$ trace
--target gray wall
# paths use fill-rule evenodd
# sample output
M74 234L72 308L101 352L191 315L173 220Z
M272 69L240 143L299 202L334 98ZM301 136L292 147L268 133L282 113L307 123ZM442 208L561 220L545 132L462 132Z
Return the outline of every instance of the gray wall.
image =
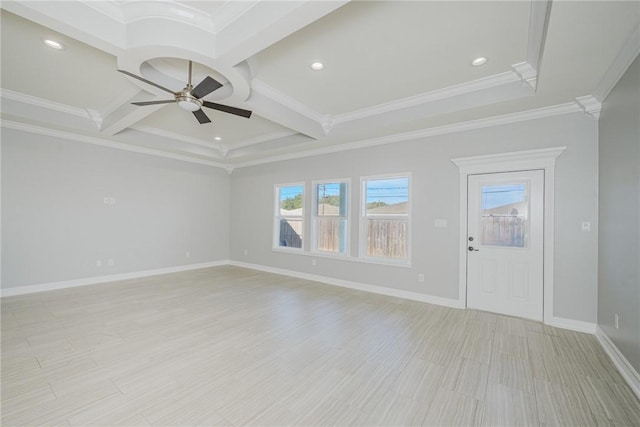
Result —
M599 132L599 216L600 220L599 239L598 313L598 324L614 343L636 370L640 371L640 56L630 67L603 103ZM614 327L614 315L619 315L619 330Z
M453 299L458 297L459 192L458 171L451 158L566 145L567 149L557 160L556 175L555 316L590 322L596 322L597 274L597 235L580 231L581 221L590 221L597 230L597 122L578 113L497 127L265 165L236 169L230 178L223 170L4 129L2 135L2 284L5 288L230 259ZM272 251L273 185L281 183L307 181L307 206L310 206L310 181L318 179L352 178L352 210L351 253L356 256L359 185L360 176L408 172L412 173L412 266L408 268L318 257L314 267L309 256ZM447 219L448 228L434 228L434 219ZM116 205L104 205L103 197L115 197ZM417 282L419 272L425 274L425 283ZM108 258L114 259L115 266L105 265ZM96 267L96 259L102 260L102 267ZM307 238L311 227L307 222Z
M7 288L154 269L228 259L229 237L229 175L220 169L43 136L3 128L1 136L2 210L2 288ZM104 197L115 197L115 205L104 205ZM106 265L109 258L114 260L114 266ZM102 266L96 267L96 260L101 260Z
M458 298L459 192L458 169L449 159L460 157L567 145L567 150L558 158L556 166L556 200L555 285L554 308L555 316L596 323L597 269L597 232L581 232L581 221L591 221L593 230L597 230L597 122L581 114L572 114L413 141L238 169L234 171L231 183L231 259L251 263L448 298ZM307 182L307 206L310 206L310 182L314 180L351 177L352 181L352 254L356 255L359 184L360 176L405 172L412 173L412 268L407 268L317 257L317 265L313 267L309 256L272 251L274 195L274 184L303 181ZM447 219L448 229L434 228L436 218ZM418 273L425 274L425 283L418 283ZM308 249L310 224L306 228Z

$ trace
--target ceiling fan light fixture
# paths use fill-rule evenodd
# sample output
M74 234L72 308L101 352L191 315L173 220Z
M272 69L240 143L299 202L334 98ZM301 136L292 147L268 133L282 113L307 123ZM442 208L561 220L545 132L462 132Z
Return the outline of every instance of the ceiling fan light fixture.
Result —
M202 101L193 96L190 92L190 90L185 88L184 90L178 93L178 96L176 96L176 100L179 107L183 110L193 112L201 109L202 105Z
M487 58L485 57L479 57L475 59L471 62L472 67L473 66L476 67L484 65L487 61Z
M199 110L201 108L200 105L189 100L180 100L182 101L178 101L178 106L182 109L186 111L190 111L191 112Z

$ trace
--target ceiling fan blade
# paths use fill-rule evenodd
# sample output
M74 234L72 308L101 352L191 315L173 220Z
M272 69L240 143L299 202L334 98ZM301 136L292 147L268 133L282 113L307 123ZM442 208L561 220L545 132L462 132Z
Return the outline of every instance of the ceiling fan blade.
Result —
M197 85L191 92L193 96L199 99L220 88L223 85L211 77L207 76L204 80Z
M151 105L162 104L174 103L177 101L173 100L161 100L157 101L153 101L139 102L135 102L131 103L134 105L141 106Z
M211 121L209 118L202 109L198 109L200 110L193 111L193 113L196 118L199 122L201 124L210 123Z
M252 114L252 111L242 109L206 101L203 101L203 106L213 109L232 114L240 116L247 118L250 118Z
M148 80L136 75L124 70L117 70L117 71L129 76L146 83L156 87L170 93L174 95L176 95L177 94L173 91L160 85Z

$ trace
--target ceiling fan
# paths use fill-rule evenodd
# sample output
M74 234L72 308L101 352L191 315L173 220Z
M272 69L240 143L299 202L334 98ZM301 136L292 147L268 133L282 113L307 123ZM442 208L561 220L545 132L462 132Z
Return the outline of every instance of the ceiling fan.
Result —
M188 81L186 85L181 91L175 92L158 84L124 70L116 70L122 73L156 87L172 94L175 98L171 100L165 100L141 102L132 102L133 105L141 106L174 103L177 103L180 108L192 112L201 125L212 122L201 108L201 106L247 118L251 116L251 111L206 101L201 99L224 85L209 76L208 76L201 82L197 86L193 87L192 82L192 61L189 61L189 70Z

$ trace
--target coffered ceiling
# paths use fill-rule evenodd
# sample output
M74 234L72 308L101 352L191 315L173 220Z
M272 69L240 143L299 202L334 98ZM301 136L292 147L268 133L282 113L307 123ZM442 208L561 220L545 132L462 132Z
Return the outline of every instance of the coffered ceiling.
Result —
M1 20L2 49L1 68L2 126L226 168L230 171L248 165L367 146L581 110L597 119L601 102L619 76L640 51L640 1L602 1L350 1L77 1L3 1ZM130 102L169 99L172 95L116 71L121 69L153 81L173 91L180 91L188 80L188 60L194 62L194 85L209 75L224 85L203 99L254 111L248 119L204 108L213 123L199 124L192 113L172 104L138 107ZM51 49L42 42L48 38L64 45L62 50ZM471 60L486 56L487 64L472 67ZM325 66L317 72L309 66L316 61Z

